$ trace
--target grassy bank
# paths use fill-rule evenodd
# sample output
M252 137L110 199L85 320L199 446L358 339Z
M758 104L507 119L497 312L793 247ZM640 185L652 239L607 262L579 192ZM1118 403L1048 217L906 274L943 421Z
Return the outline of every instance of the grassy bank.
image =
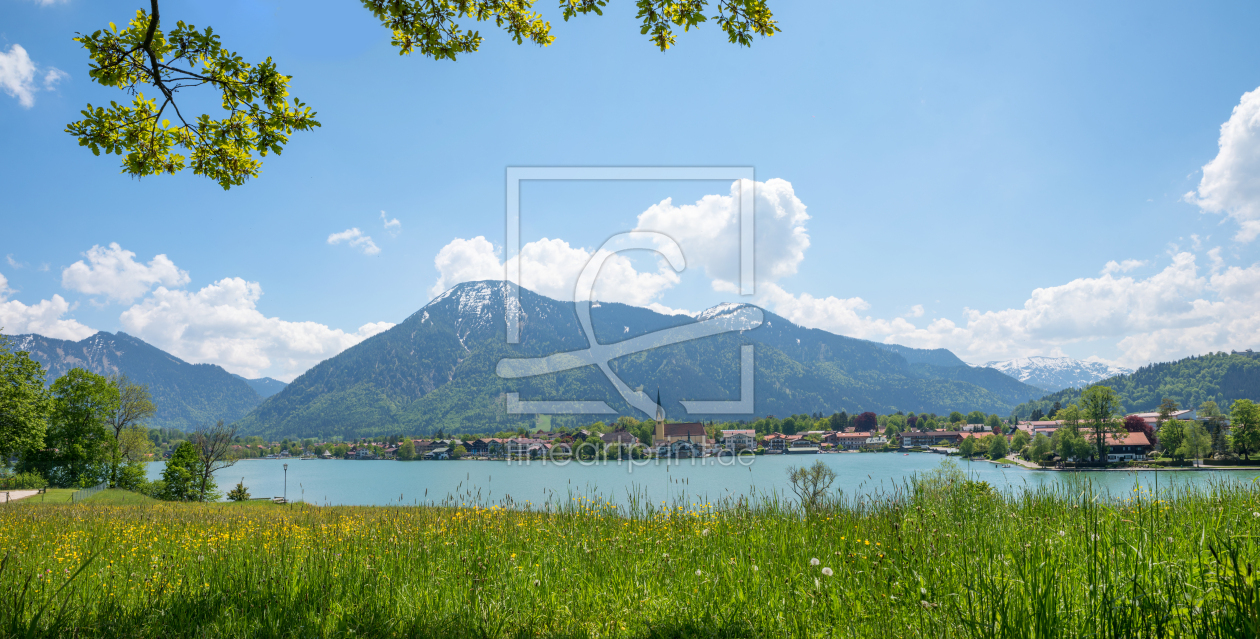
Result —
M1260 594L1250 566L1258 559L1260 492L1253 484L1219 484L1200 492L1157 493L1144 487L1111 499L1092 494L1088 485L1000 496L954 477L938 476L924 486L803 516L778 503L716 508L637 505L626 510L582 498L539 510L461 507L240 507L186 504L45 506L19 503L0 509L0 556L8 557L0 577L0 632L9 635L214 637L541 636L595 637L737 636L988 637L1260 637Z

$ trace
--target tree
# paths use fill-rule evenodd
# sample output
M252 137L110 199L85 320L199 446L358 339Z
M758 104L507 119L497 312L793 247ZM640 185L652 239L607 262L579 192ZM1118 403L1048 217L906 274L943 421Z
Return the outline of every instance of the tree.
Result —
M397 458L400 460L406 461L415 459L416 455L413 439L407 438L398 446L397 453Z
M834 413L828 418L829 424L829 428L834 431L843 431L850 426L850 418L846 411L841 411L840 413Z
M1039 408L1035 408L1032 412L1028 420L1034 422L1041 421L1043 417L1043 411Z
M952 411L949 416L949 422L952 424L959 423L965 421L965 417L961 412L957 411Z
M872 432L878 427L878 418L874 412L867 411L860 414L854 419L854 425L855 431Z
M1080 406L1082 412L1089 423L1093 432L1098 459L1106 459L1108 449L1105 439L1106 435L1114 430L1113 418L1118 408L1119 399L1115 392L1109 386L1095 385L1086 389L1081 395Z
M1240 399L1235 401L1231 407L1230 419L1234 448L1243 455L1245 459L1249 459L1249 454L1260 447L1260 408L1250 399Z
M250 495L247 489L243 483L243 476L241 480L227 495L227 498L231 501L246 501L250 499Z
M253 65L222 46L211 28L200 30L179 20L174 29L162 31L159 0L150 0L150 11L137 10L135 17L121 30L111 23L108 28L74 38L87 52L91 61L88 77L103 86L121 89L131 97L130 104L111 102L109 107L86 106L83 119L69 124L65 130L96 155L113 153L123 157L123 172L136 177L178 172L190 165L195 174L212 178L226 190L258 175L263 158L270 152L279 155L294 131L308 131L320 126L314 110L297 99L288 100L290 76L281 74L271 58ZM550 23L532 10L533 0L359 0L392 34L391 44L404 56L415 52L436 60L455 60L458 55L477 51L483 40L478 31L465 30L459 21L490 22L504 29L515 42L548 46L553 40ZM688 31L711 19L725 32L731 43L750 47L754 36L770 37L780 30L764 0L712 0L715 13L705 16L710 0L681 1L639 0L641 30L661 52L675 45L674 27ZM224 118L216 120L205 114L186 118L175 98L180 90L207 86L217 95L204 97L223 106ZM590 13L600 15L607 0L574 0L560 3L563 20ZM143 91L151 86L155 97L146 98ZM177 123L162 119L169 111Z
M959 451L962 456L968 459L972 458L975 453L975 438L970 436L965 438L960 442Z
M1016 430L1014 435L1012 437L1011 448L1015 450L1022 450L1030 441L1030 437L1027 431L1021 430Z
M1212 448L1214 453L1221 454L1228 452L1228 442L1225 436L1225 427L1226 419L1217 405L1213 400L1202 402L1197 411L1199 417L1205 419L1206 427L1212 438Z
M159 496L163 499L171 501L187 501L200 500L197 490L199 471L199 458L196 447L190 442L184 441L178 445L167 460L162 475L163 488Z
M0 334L0 468L6 466L12 456L27 450L43 448L48 421L53 405L51 396L45 385L45 372L42 366L24 351L12 352L9 337Z
M826 494L836 477L836 472L820 460L816 460L810 467L788 467L789 480L793 490L800 500L802 507L808 512L812 512L826 503Z
M191 433L189 440L194 448L198 461L195 478L199 501L212 501L218 498L217 487L213 478L213 473L236 464L237 459L232 450L232 442L236 435L236 427L228 427L220 419L214 426L199 428Z
M1055 420L1057 413L1062 409L1061 403L1062 402L1056 401L1047 415L1046 418L1050 420Z
M140 491L144 488L147 482L145 463L157 453L156 447L148 436L147 429L142 426L134 425L123 430L115 441L116 449L121 452L121 463L117 468L117 475L113 482L114 487L125 490Z
M52 383L53 407L43 449L25 453L21 465L22 469L38 472L49 480L50 484L60 487L79 487L93 485L108 477L107 462L111 439L107 421L118 404L117 390L105 377L75 367Z
M126 375L115 375L108 378L118 395L118 404L107 419L113 432L109 463L109 482L112 487L118 487L120 471L125 463L132 460L136 451L131 449L142 441L133 436L123 438L124 432L135 427L139 427L157 412L147 386L132 383Z
M990 414L984 421L985 425L992 429L996 433L1001 433L1002 421L998 415L994 414Z
M996 460L1004 458L1009 452L1008 440L1002 435L998 434L996 435L991 435L991 441L988 448L988 455L990 459Z
M1157 410L1158 414L1157 429L1161 429L1163 423L1171 419L1172 415L1179 410L1179 406L1177 402L1171 398L1165 397L1162 401Z
M1171 456L1179 457L1183 457L1179 451L1185 439L1185 425L1179 420L1172 419L1164 423L1159 432L1161 449Z
M1184 437L1183 442L1178 450L1181 457L1193 460L1200 460L1212 451L1212 438L1204 426L1197 421L1188 421L1183 428Z
M1051 439L1043 433L1038 433L1032 440L1030 444L1030 453L1032 457L1032 461L1041 462L1046 461L1046 457L1052 453L1054 449Z
M967 414L966 419L966 423L971 424L984 424L986 419L985 415L982 411L974 410Z
M458 445L452 450L450 455L451 459L459 459L467 454L467 449L462 445Z

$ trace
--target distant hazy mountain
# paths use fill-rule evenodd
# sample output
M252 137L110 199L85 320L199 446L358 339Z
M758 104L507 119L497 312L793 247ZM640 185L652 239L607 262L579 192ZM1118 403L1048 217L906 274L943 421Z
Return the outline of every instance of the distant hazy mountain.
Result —
M602 373L593 366L522 379L502 379L494 371L503 357L537 357L587 348L572 303L557 301L521 288L522 330L520 344L508 345L505 338L503 282L471 282L450 289L398 325L316 365L258 407L238 424L245 434L312 436L431 433L442 427L448 432L490 432L530 425L533 416L506 414L504 394L516 391L522 400L603 400L621 414L645 417L625 403ZM947 351L927 351L879 344L802 327L766 311L762 326L627 355L613 360L609 366L633 389L661 390L668 414L682 419L731 418L822 412L979 410L1006 415L1016 405L1044 393L994 370L969 367ZM721 305L696 316L664 315L642 308L613 303L592 304L592 324L599 342L607 344L737 311L741 305ZM739 345L755 343L755 413L744 416L687 415L678 400L727 400L739 397ZM612 416L553 417L553 424L616 419Z
M283 383L272 380L245 380L216 365L188 363L139 339L121 332L114 334L100 332L78 342L55 339L33 334L13 336L15 349L27 351L46 368L48 384L71 369L78 367L100 374L124 373L134 382L147 385L157 407L157 415L146 425L186 430L221 419L231 423L241 418L262 401L261 394L251 387L257 381L268 387Z
M284 388L288 384L268 377L253 379L245 378L238 375L235 376L243 380L253 388L263 400L277 393Z
M1104 379L1134 372L1130 369L1097 362L1092 362L1063 357L1032 356L1003 361L990 361L983 366L998 370L1024 383L1050 391L1056 391L1069 388L1084 388Z

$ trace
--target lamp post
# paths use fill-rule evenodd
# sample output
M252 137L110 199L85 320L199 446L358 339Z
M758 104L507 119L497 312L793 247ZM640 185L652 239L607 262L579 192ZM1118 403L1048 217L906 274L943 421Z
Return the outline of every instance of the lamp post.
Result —
M284 465L283 463L284 477L284 502L287 506L287 468L288 466L286 462Z

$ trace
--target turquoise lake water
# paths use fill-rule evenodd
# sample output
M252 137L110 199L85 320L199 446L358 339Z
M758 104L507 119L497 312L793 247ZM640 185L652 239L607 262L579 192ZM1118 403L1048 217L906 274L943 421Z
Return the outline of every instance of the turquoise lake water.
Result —
M242 479L253 497L284 496L287 464L287 498L323 505L377 505L455 502L497 504L509 498L516 504L567 501L577 496L596 497L624 505L636 494L639 500L675 503L715 502L749 495L788 494L787 467L822 461L837 471L835 487L852 497L888 494L902 487L912 475L934 470L945 457L929 453L900 454L842 454L763 456L744 461L730 458L694 460L632 464L627 462L592 465L463 460L457 461L243 460L216 475L221 490L225 491ZM1250 482L1260 477L1260 471L1163 471L1070 473L1028 470L1015 466L1005 470L989 462L959 462L966 472L1001 489L1015 490L1080 480L1083 476L1114 495L1130 493L1138 482L1143 486L1193 485L1222 480ZM147 471L151 478L161 477L162 463L153 463Z

